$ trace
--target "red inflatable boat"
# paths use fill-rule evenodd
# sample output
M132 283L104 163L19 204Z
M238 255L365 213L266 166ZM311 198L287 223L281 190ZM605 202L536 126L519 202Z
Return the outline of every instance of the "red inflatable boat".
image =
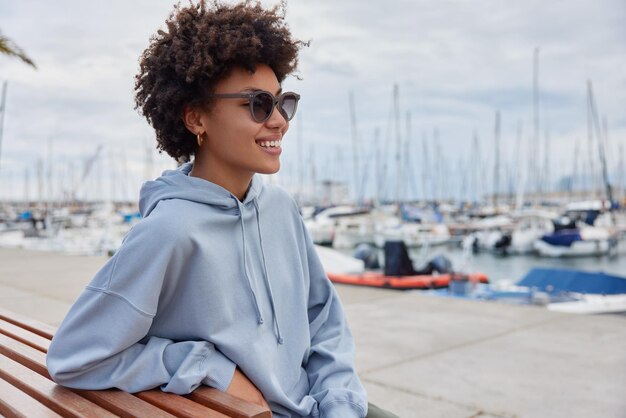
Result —
M444 288L449 286L451 280L465 280L476 283L489 283L488 279L486 275L482 273L461 274L459 273L450 273L431 275L395 276L387 276L382 272L365 272L361 274L342 274L328 273L329 280L336 283L384 288L390 288L407 290L410 289L429 289Z

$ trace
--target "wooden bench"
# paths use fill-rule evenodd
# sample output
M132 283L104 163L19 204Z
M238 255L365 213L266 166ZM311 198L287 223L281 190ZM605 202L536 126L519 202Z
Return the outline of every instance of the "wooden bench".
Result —
M181 396L163 392L157 389L132 394L115 389L96 391L69 389L55 384L49 376L45 362L46 352L56 328L18 315L0 308L0 416L36 418L41 417L142 417L159 418L171 417L209 417L268 418L272 415L268 409L232 396L215 389L202 386L189 395Z

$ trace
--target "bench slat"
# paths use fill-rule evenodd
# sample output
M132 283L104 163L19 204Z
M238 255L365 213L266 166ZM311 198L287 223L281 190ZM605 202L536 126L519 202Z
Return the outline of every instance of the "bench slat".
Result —
M197 388L193 393L184 396L198 403L200 403L234 418L270 418L271 414L269 410L250 402L243 402L234 396L228 395L214 388L204 387Z
M19 326L32 332L50 340L56 331L56 328L45 323L28 318L22 315L17 314L4 309L0 308L0 318L15 325Z
M85 399L68 389L58 385L39 374L3 355L0 355L0 377L13 385L64 417L91 418L114 418L116 415Z
M43 352L47 352L50 342L50 340L32 332L0 318L0 334L3 334L11 338L19 341Z
M74 392L78 394L123 418L145 417L156 418L174 418L176 415L171 414L139 398L132 394L115 389L103 390L79 390L73 389Z
M49 374L45 362L45 358L46 354L27 345L13 339L0 333L0 354L4 355L32 370L49 379Z
M143 400L169 412L181 418L195 418L199 417L214 418L228 418L228 416L178 395L163 392L157 389L137 393L136 396Z
M61 416L26 394L3 379L0 379L0 415L9 418L59 418Z

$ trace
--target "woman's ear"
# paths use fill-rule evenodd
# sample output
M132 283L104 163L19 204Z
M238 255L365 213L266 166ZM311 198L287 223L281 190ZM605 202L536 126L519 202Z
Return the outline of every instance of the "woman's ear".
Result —
M199 109L190 105L186 105L183 109L182 119L186 127L193 135L197 135L198 133L202 133L206 131L202 123L201 117L201 113Z

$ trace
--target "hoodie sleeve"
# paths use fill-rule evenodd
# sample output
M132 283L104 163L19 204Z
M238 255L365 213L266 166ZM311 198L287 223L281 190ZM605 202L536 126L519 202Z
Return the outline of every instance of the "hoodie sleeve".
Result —
M174 341L156 336L146 337L151 326L161 296L168 286L174 286L184 262L180 252L184 250L165 231L157 229L148 222L141 221L129 233L119 250L98 273L70 310L53 339L47 355L48 370L54 381L65 386L81 389L103 389L115 387L130 392L136 392L160 386L163 391L184 394L191 392L202 383L225 391L233 376L235 365L208 341Z
M326 275L306 229L303 225L307 249L307 256L310 279L308 310L311 344L310 355L306 364L306 368L310 384L310 393L317 401L321 418L330 418L365 417L367 413L367 396L354 367L354 357L355 349L353 339L346 320L341 303L332 284Z

